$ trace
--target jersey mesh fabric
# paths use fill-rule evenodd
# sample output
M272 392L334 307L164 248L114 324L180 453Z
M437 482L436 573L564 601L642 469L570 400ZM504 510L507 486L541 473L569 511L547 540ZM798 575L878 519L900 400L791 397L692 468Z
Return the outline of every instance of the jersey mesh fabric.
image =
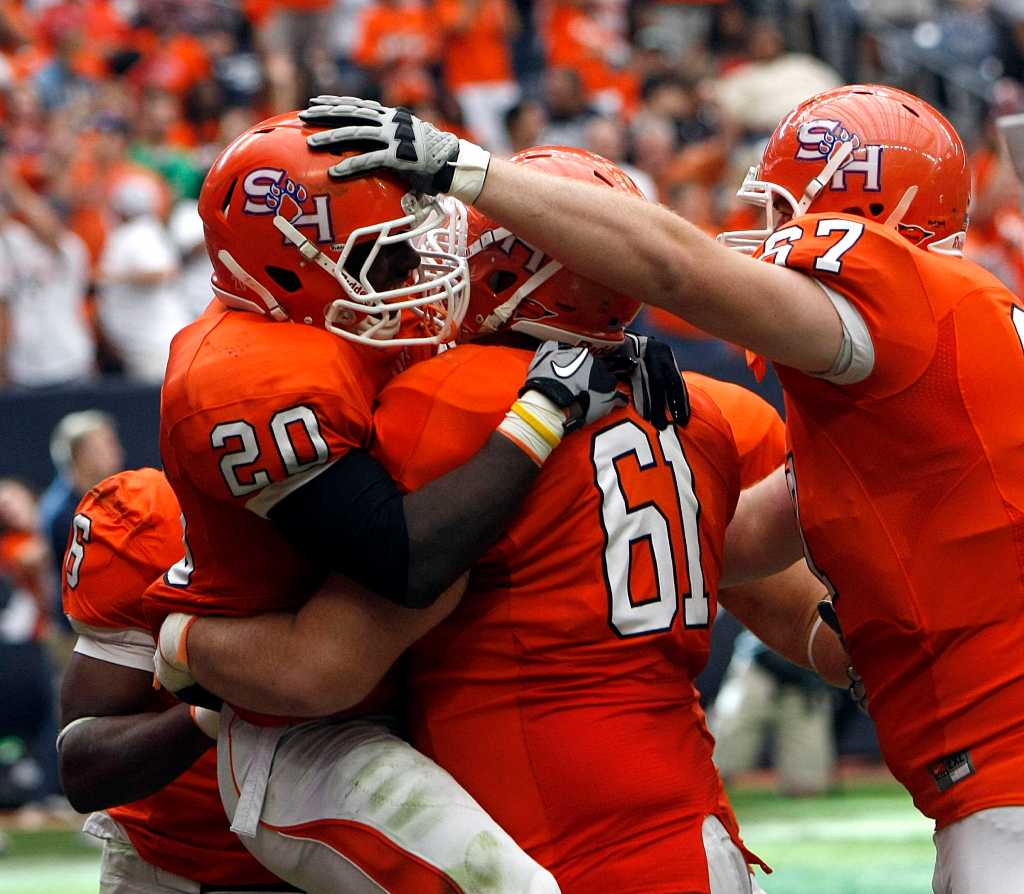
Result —
M1024 803L1024 619L1020 609L1024 595L1024 417L1018 410L1024 351L1013 315L1021 304L996 279L968 261L922 251L882 225L840 215L812 215L789 222L805 234L793 243L786 264L812 275L848 298L864 319L875 347L875 369L864 382L842 388L782 367L778 370L786 392L788 423L801 523L812 561L836 591L836 605L855 666L864 679L886 762L923 812L943 826L985 807ZM822 220L858 221L864 231L841 255L837 272L823 271L821 258L836 247L843 230L817 238ZM967 751L974 774L962 762Z
M511 529L473 569L469 593L452 616L414 647L411 663L412 727L416 746L445 766L531 855L554 873L563 891L670 892L707 890L708 880L700 829L706 814L717 813L738 842L738 829L711 761L712 743L693 683L708 654L710 626L686 628L681 597L669 628L626 638L614 629L605 574L602 493L595 480L594 439L621 429L626 444L647 444L656 460L645 470L628 450L603 475L616 474L632 509L656 504L670 531L677 594L686 593L689 583L676 485L656 432L629 407L568 439L550 457ZM375 420L379 457L405 488L416 488L460 463L482 445L514 396L532 355L526 350L467 344L408 371L382 392ZM739 488L739 460L730 428L707 395L693 388L694 419L677 434L700 500L700 543L711 622L725 526L733 511ZM641 537L631 545L629 582L636 601L658 600L654 554Z
M145 583L181 556L181 531L179 506L163 474L153 468L120 473L103 481L83 497L77 511L90 520L88 536L71 585L66 571L64 579L64 609L72 620L90 628L90 634L102 641L105 631L115 636L126 630L147 630L141 597ZM106 811L121 825L143 860L162 869L208 885L270 884L276 881L244 848L229 828L219 796L216 773L216 748L211 748L187 771L150 797ZM166 709L178 703L169 694L159 693L159 708Z

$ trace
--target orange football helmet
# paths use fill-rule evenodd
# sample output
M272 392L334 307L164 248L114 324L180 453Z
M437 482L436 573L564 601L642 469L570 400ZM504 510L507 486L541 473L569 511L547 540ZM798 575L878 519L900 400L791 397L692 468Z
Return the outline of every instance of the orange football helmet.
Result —
M893 227L914 244L940 253L960 255L965 241L971 180L965 149L953 126L932 106L909 93L891 87L875 85L854 85L823 92L802 103L782 121L768 142L760 166L752 168L737 195L744 201L765 208L765 229L727 232L718 237L727 245L752 254L780 223L778 212L791 216L831 211L858 215Z
M519 331L537 338L613 347L622 342L625 327L638 315L641 303L573 272L497 224L475 208L468 209L468 252L471 287L468 306L460 332L460 341L503 330ZM526 149L512 156L510 162L559 176L603 185L643 198L643 194L627 174L606 158L579 148L549 146Z
M198 199L207 249L214 267L212 285L217 298L230 307L320 327L352 341L375 346L436 343L453 339L468 300L468 271L464 257L443 248L464 244L464 215L452 213L456 203L413 194L397 177L384 171L342 181L331 180L326 169L336 160L308 147L306 137L319 128L305 124L294 112L268 119L252 127L224 149L207 176ZM399 337L402 311L416 312L422 321L422 335Z

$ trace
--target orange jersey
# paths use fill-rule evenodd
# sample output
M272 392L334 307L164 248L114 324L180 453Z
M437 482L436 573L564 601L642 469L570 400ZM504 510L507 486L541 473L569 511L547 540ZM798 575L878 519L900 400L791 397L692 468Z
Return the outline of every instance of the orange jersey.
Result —
M739 461L731 430L711 400L696 386L690 394L695 414L687 427L659 433L629 406L566 441L549 459L514 523L473 569L469 592L453 615L414 647L411 657L411 715L414 744L449 770L529 854L552 871L564 891L669 892L709 890L700 825L708 814L717 814L738 841L738 831L711 759L713 745L693 682L707 659L725 531L739 492ZM410 369L383 390L375 417L378 456L405 489L415 489L462 463L484 444L513 400L533 354L525 349L468 344Z
M804 271L848 300L868 329L874 357L871 373L860 383L840 386L784 367L778 371L785 390L793 465L790 471L810 560L831 587L854 664L864 680L887 764L912 794L919 809L942 826L986 807L1024 804L1024 514L1024 420L1019 389L1024 378L1024 303L972 262L918 249L892 229L857 217L821 213L792 220L765 243L775 262Z
M711 397L728 423L735 439L740 461L740 483L743 488L749 487L761 480L784 463L786 455L786 428L777 411L761 397L743 386L688 371L682 374L688 387L697 387Z
M149 582L179 557L181 546L180 508L163 474L153 468L122 472L103 481L85 495L76 510L62 573L64 610L81 638L76 650L86 656L142 670L152 670L152 656L155 646L144 614L141 595ZM150 797L106 811L120 824L143 859L164 870L210 885L269 884L277 881L244 848L228 826L218 791L215 748L211 748L188 771ZM178 702L162 690L154 693L154 709L165 710Z
M444 70L446 86L455 93L462 87L479 84L513 82L513 75L509 49L510 23L510 9L503 0L482 0L478 3L465 0L438 0L434 9L444 33Z
M178 562L152 584L145 597L154 628L170 611L238 616L298 608L322 582L325 572L291 544L265 514L280 499L351 450L368 446L371 436L373 399L404 354L391 349L362 348L312 325L278 322L243 311L213 310L183 329L173 340L161 399L161 452L167 476L181 504L185 526L185 550L179 549Z

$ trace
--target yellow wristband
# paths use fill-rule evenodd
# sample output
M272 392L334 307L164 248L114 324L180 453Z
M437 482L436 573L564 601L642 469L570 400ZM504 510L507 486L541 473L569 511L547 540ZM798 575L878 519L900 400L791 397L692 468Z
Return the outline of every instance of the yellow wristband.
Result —
M521 401L516 401L511 408L511 412L515 413L519 417L525 422L553 449L559 445L561 440L561 436L555 433L541 420Z

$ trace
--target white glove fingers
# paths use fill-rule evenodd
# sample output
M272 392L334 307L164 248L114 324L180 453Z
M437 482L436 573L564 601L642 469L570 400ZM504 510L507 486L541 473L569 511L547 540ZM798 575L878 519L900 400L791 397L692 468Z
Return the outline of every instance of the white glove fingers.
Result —
M396 169L401 166L392 161L387 148L364 153L347 158L329 168L329 174L336 178L342 178L359 174L365 171L389 167Z
M385 145L389 144L389 136L388 129L379 125L367 124L352 124L310 134L307 138L307 144L312 148L322 148L357 140L372 140Z
M384 108L379 102L348 95L338 95L322 94L309 99L309 106L331 106L344 105L379 109Z

